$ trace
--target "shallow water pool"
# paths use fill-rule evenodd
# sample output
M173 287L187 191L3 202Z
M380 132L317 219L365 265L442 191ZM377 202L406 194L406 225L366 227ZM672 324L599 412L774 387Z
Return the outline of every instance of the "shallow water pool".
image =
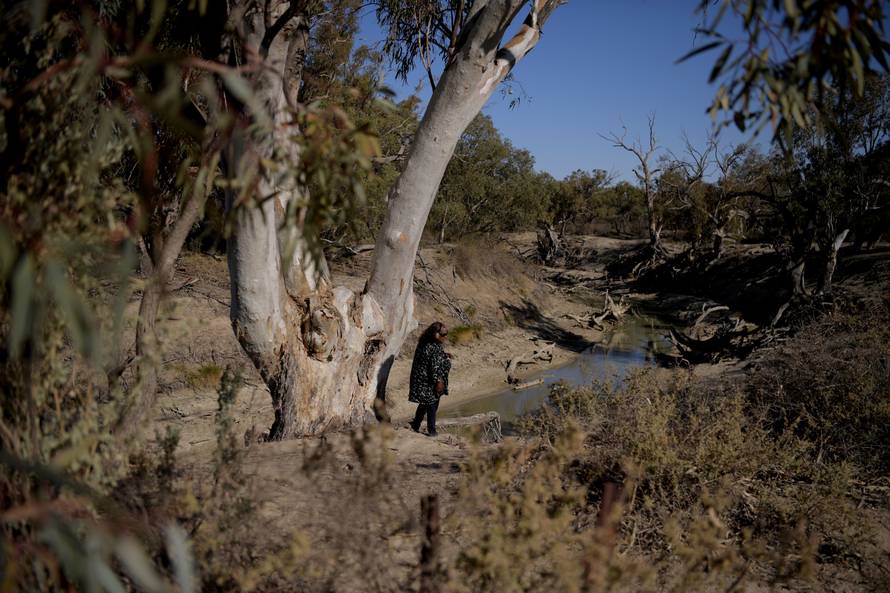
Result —
M506 428L515 419L542 406L548 398L551 385L561 381L574 386L586 385L596 380L609 380L620 381L629 370L654 364L653 352L670 350L667 323L649 315L633 315L625 318L619 326L607 331L600 343L594 344L582 352L569 364L559 367L545 369L524 376L526 382L543 379L543 383L524 389L515 391L507 386L501 391L486 395L443 409L442 417L457 417L492 411L498 412Z

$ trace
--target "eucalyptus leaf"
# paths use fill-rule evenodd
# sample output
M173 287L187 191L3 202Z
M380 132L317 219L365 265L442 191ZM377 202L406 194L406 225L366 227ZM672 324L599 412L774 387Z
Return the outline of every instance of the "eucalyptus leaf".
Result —
M180 593L196 593L198 580L190 545L185 531L178 524L172 523L165 528L165 537L168 555L172 563L176 580Z
M115 554L120 559L125 571L141 589L149 593L162 593L167 590L165 583L158 574L151 560L142 547L133 537L124 536L115 544Z
M35 306L34 299L36 295L36 267L32 256L26 252L19 260L12 277L12 300L10 316L9 349L12 357L17 358L21 355L23 343L29 338Z

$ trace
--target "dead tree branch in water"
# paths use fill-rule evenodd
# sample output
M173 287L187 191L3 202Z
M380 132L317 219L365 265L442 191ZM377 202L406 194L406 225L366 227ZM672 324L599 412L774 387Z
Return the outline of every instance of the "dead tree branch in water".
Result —
M514 357L508 361L505 367L506 375L506 383L513 385L521 383L516 374L521 365L531 365L541 361L551 363L553 359L553 354L554 342L543 342L542 346L536 348L530 353Z

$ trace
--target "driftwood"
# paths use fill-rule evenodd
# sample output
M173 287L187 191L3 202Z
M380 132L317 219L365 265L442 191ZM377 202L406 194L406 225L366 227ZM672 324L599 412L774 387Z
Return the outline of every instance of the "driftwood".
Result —
M586 316L579 316L571 314L564 314L563 317L574 320L580 327L594 327L600 330L605 329L604 323L607 321L620 322L624 316L631 309L631 305L626 302L626 296L622 296L617 304L606 290L604 306L600 312L596 313L591 312Z
M611 320L616 322L620 321L623 317L630 309L630 305L624 301L626 297L622 296L617 305L607 291L605 293L605 301L603 310L597 315L593 315L590 320L591 324L603 330L603 323L607 320Z
M544 383L543 377L538 379L518 384L513 385L512 388L513 391L518 391L526 389L534 386L539 385Z
M493 411L465 417L451 418L441 418L437 420L437 430L451 434L456 434L477 433L483 442L499 442L502 437L502 428L499 414Z
M525 365L535 364L540 361L547 362L551 362L553 358L553 354L554 342L543 342L542 346L536 348L530 353L514 357L508 361L505 368L507 377L506 382L512 385L519 384L519 379L515 376L520 366Z
M579 327L590 327L590 316L580 316L566 313L561 316L564 318L569 319L575 321Z

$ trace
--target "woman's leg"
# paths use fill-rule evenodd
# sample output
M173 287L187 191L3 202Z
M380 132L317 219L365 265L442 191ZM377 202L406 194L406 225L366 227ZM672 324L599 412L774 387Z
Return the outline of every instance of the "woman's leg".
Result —
M420 426L422 422L423 418L426 413L426 404L418 404L418 406L414 418L410 424L411 428L416 432L419 432Z
M431 404L427 404L426 408L427 422L427 429L430 436L437 436L436 425L436 415L439 402L437 401Z

